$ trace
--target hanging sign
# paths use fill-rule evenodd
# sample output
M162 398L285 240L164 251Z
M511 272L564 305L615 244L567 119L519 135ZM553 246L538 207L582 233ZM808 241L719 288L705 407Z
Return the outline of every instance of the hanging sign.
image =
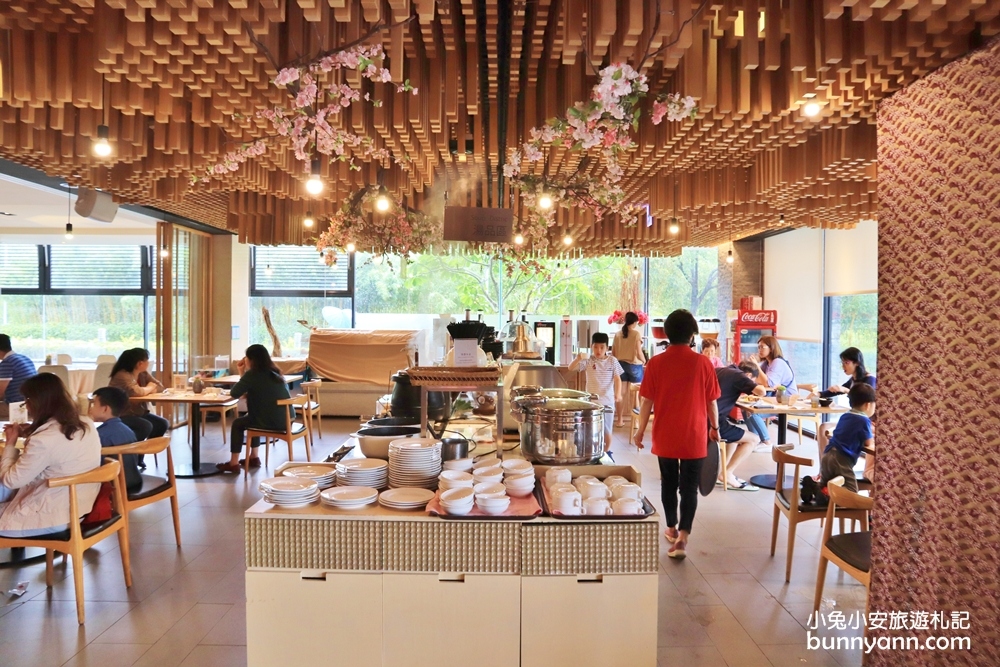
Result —
M477 243L513 243L513 213L512 209L449 206L445 208L444 221L444 241L461 241Z

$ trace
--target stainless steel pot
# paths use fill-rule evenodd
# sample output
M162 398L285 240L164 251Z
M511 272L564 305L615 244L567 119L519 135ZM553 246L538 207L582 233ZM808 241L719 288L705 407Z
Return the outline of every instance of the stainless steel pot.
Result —
M545 388L533 385L528 385L513 388L510 393L514 398L523 396L540 395L549 398L572 398L596 402L598 396L589 392L576 390L565 388Z
M540 394L533 394L513 399L515 418L519 424L520 439L522 454L529 460L541 463L564 465L584 464L593 462L600 458L604 451L604 422L606 407L598 403L577 398L550 398Z

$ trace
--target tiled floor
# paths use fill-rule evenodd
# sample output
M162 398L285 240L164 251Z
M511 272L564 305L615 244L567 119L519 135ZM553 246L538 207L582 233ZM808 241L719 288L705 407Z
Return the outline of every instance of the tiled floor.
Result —
M175 546L168 502L145 507L131 515L133 587L125 588L116 540L108 540L87 553L85 569L86 626L76 623L72 575L68 566L56 565L56 585L49 591L44 586L44 564L0 570L0 663L3 667L72 665L77 667L246 665L243 511L260 497L256 481L269 475L261 469L247 481L230 475L180 481L183 547ZM659 626L659 664L690 667L815 666L828 667L861 665L859 652L807 650L805 627L811 611L818 559L819 521L798 526L791 583L784 583L785 520L781 520L776 557L768 556L773 492L717 491L700 501L687 559L678 563L666 557L667 543L662 539ZM823 608L852 612L864 609L865 589L832 566L827 577ZM615 430L615 459L640 468L647 494L659 505L659 477L654 456L627 446L627 429ZM337 447L358 424L353 419L324 419L325 436L313 456L321 458ZM228 457L218 424L212 424L203 445L203 460L218 461ZM768 454L753 454L737 473L744 478L774 469ZM178 430L173 435L177 457L186 456L186 432ZM21 581L30 582L28 592L19 599L4 593ZM816 444L808 439L795 453L816 458ZM275 448L272 466L285 460L280 448Z

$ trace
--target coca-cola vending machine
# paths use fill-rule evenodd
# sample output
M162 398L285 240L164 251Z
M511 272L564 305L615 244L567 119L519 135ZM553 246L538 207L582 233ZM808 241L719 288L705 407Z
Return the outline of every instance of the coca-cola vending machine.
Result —
M777 311L771 310L732 310L727 312L727 337L728 363L736 364L745 357L757 353L757 341L764 336L777 336Z

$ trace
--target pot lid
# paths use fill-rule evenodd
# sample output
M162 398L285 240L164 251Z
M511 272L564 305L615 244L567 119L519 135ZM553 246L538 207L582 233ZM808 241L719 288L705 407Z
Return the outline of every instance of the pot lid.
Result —
M526 398L535 398L535 401L523 401L523 399L518 399L518 404L529 410L552 412L564 411L569 412L592 411L604 411L604 406L600 404L591 401L574 398L547 398L540 400L536 397L523 397Z

